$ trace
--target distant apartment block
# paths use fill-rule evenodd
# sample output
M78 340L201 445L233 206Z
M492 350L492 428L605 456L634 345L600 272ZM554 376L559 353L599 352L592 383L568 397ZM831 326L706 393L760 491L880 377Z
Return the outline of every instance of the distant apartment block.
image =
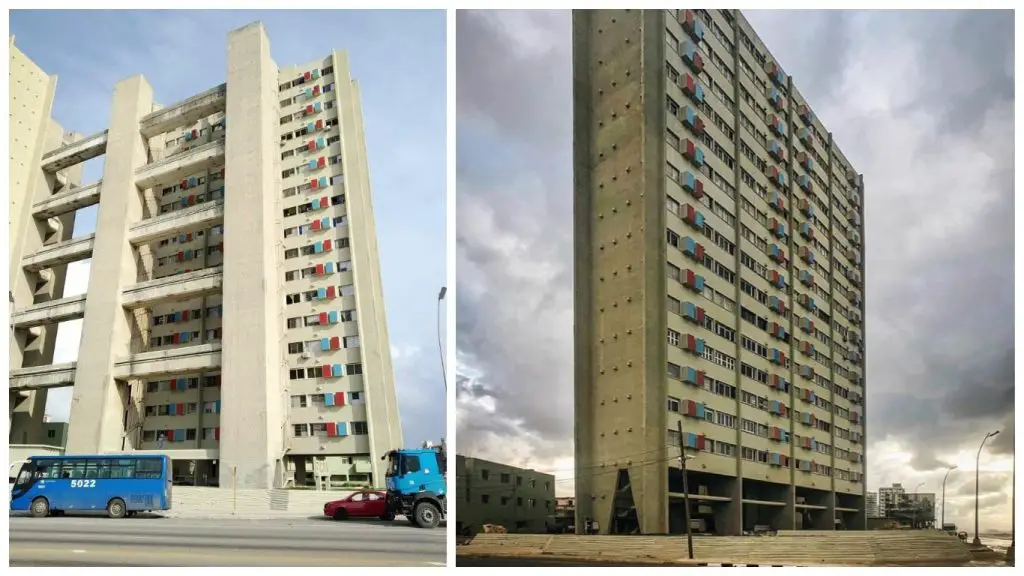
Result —
M456 459L457 525L459 534L467 527L479 531L484 524L500 525L510 532L525 533L545 533L548 517L555 515L555 479L553 475L480 459L457 455Z
M789 75L739 10L574 10L575 316L576 517L597 519L602 533L681 533L686 527L680 449L685 450L692 525L703 531L730 535L766 529L857 529L865 527L865 333L863 180L798 89L799 79Z
M888 487L880 487L878 494L878 508L880 517L887 517L890 511L904 507L907 499L907 493L904 487L899 483L894 483Z
M323 480L383 485L382 454L402 444L386 320L359 94L343 52L300 65L277 66L263 24L255 23L228 34L226 82L175 104L161 106L144 76L127 77L113 88L108 128L90 136L67 134L49 118L57 83L11 45L11 376L11 443L45 443L42 413L48 389L73 386L67 453L165 453L174 457L176 479L244 488L265 488ZM59 322L84 320L77 362L53 365L53 342ZM65 298L62 290L66 265L88 259L92 261L87 293ZM72 238L75 210L98 204L96 233ZM82 163L103 156L101 180L81 184Z

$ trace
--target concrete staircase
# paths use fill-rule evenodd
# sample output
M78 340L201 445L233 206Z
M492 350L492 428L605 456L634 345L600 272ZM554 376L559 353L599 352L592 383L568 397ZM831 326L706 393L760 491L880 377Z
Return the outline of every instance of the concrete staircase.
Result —
M914 565L959 566L971 561L969 551L957 538L938 531L865 531L808 532L786 531L774 536L748 537L694 537L694 558L702 562L743 564L879 566ZM687 545L685 536L601 536L502 534L479 534L466 546L460 546L460 553L527 556L536 555L570 556L583 558L617 560L630 559L658 561L673 561L687 559Z

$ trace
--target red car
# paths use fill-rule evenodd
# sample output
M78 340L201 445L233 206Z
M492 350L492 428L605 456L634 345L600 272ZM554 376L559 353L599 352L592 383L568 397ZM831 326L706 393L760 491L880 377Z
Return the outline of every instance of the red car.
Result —
M386 493L378 491L358 491L343 499L329 502L324 505L324 515L339 521L351 518L378 518L382 520L389 521L394 519L394 514L388 513L386 505Z

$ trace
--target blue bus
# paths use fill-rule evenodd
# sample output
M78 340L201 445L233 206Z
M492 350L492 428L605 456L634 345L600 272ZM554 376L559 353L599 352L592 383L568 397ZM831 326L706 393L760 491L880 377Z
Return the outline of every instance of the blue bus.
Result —
M60 516L65 512L104 512L113 519L134 515L138 512L170 510L172 495L172 465L170 457L163 455L111 455L82 455L36 456L29 458L21 468L12 486L10 510L15 511L28 511L32 517Z

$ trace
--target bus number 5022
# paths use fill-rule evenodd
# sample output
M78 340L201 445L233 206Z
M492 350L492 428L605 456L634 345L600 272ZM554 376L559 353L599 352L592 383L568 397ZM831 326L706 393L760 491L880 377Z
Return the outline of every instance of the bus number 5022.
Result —
M74 480L71 480L71 488L94 488L96 484L96 480L92 479L78 479Z

